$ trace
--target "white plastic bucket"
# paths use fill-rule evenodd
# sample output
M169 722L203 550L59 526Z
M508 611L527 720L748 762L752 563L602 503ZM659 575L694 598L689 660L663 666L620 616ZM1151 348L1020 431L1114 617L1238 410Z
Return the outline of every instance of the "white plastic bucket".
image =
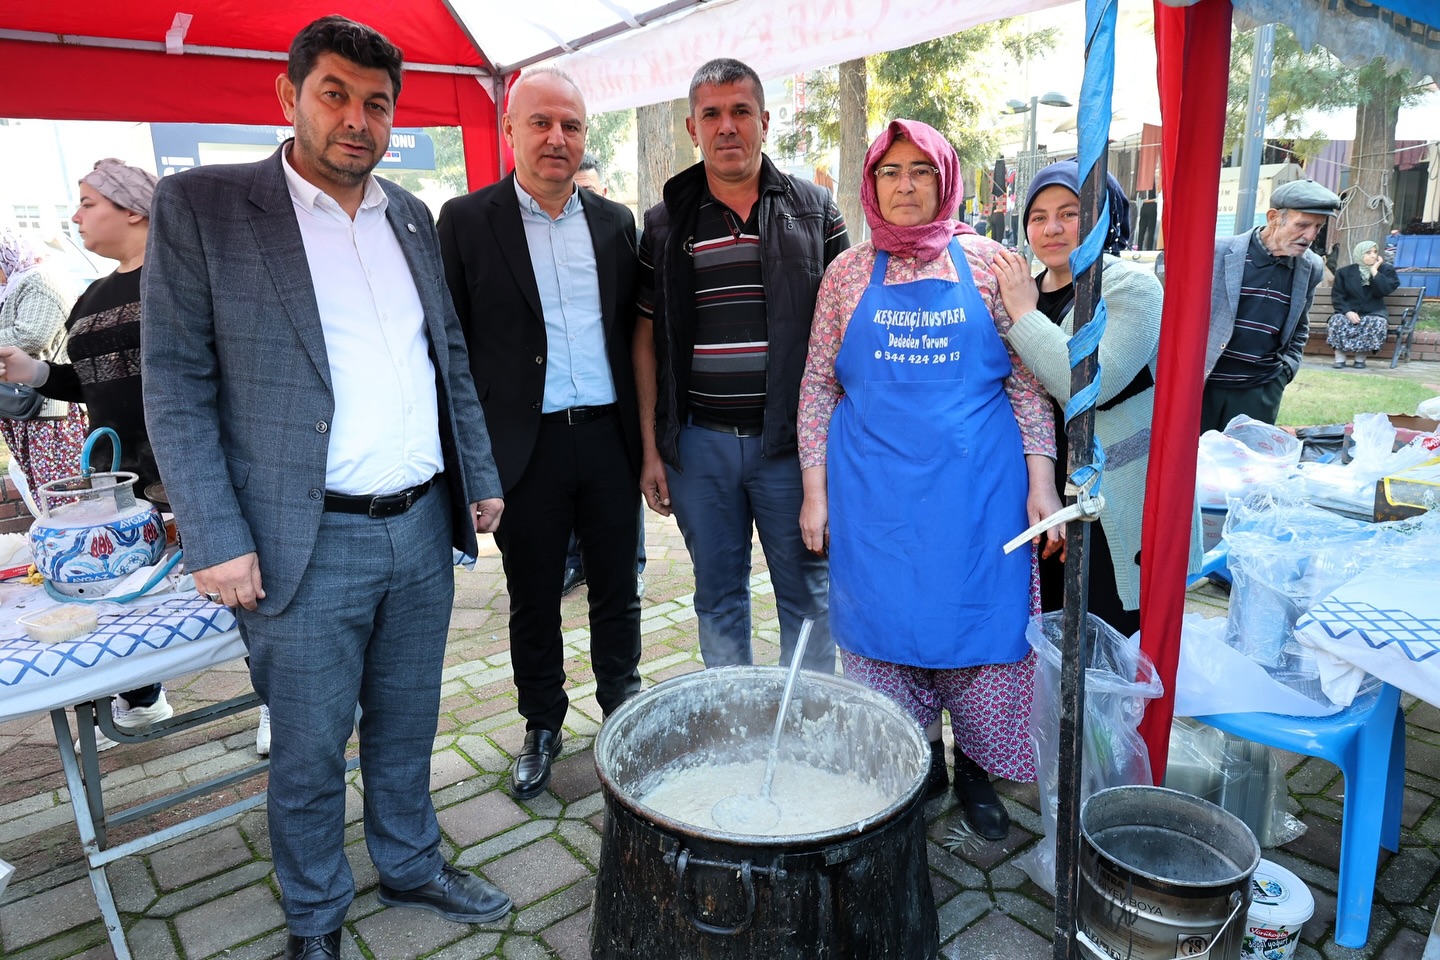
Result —
M1241 956L1243 960L1289 960L1298 948L1302 926L1313 916L1315 901L1306 884L1290 871L1275 863L1262 859L1252 878L1252 902L1247 916L1246 929Z

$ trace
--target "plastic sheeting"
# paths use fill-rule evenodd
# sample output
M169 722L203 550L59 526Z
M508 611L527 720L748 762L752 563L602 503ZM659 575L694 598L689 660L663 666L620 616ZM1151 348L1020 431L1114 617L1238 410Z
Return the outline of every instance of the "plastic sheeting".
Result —
M763 78L791 74L948 35L974 25L1060 5L1065 0L995 0L985 3L956 3L951 0L871 0L861 3L838 0L730 0L706 4L683 15L558 58L552 62L572 74L586 94L587 107L593 112L636 106L685 96L696 66L716 56L734 57L752 65Z
M1429 75L1440 80L1440 11L1432 0L1239 0L1232 0L1237 28L1248 29L1263 23L1281 23L1289 27L1306 50L1318 42L1351 67L1359 67L1377 56L1384 56L1394 69L1408 68L1418 75ZM1174 7L1192 6L1200 0L1159 0L1163 4Z

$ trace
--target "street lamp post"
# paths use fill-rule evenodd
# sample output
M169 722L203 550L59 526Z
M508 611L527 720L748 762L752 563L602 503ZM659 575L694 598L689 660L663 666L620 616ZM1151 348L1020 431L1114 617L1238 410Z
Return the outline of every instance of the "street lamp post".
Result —
M1038 156L1038 105L1069 107L1073 103L1060 93L1052 91L1041 95L1031 97L1028 103L1017 99L1006 102L1012 114L1027 114L1027 131L1026 142L1029 148L1022 155L1017 165L1016 188L1016 203L1023 206L1028 185L1037 172ZM1032 254L1023 224L1017 221L1016 240L1022 255L1028 259Z

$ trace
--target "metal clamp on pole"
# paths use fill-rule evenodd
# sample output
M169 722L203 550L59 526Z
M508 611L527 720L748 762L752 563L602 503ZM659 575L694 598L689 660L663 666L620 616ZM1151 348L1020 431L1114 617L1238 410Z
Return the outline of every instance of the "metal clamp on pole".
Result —
M1076 503L1063 508L1038 522L1010 541L1003 548L1006 555L1052 528L1076 520L1092 522L1098 519L1105 505L1104 495L1090 496L1082 490Z

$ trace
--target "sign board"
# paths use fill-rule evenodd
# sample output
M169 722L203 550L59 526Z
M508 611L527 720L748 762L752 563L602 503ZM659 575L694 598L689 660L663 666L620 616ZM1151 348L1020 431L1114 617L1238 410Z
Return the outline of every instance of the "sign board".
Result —
M1272 190L1285 183L1303 176L1301 168L1293 163L1260 165L1254 209L1254 220L1250 225L1234 224L1239 195L1241 167L1222 168L1220 172L1219 195L1217 206L1216 237L1221 238L1234 236L1264 224Z
M275 148L293 135L293 128L282 126L259 126L228 124L186 124L152 123L150 127L157 171L163 176L204 164L246 162L263 159L273 153ZM433 171L435 167L435 148L431 136L419 128L395 128L391 134L389 147L375 170L382 175L388 171Z

